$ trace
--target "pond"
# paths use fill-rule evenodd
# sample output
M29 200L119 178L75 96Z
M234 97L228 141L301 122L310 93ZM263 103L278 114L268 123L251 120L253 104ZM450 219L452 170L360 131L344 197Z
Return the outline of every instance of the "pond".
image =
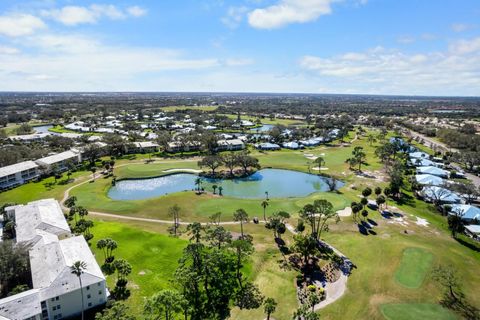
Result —
M34 129L35 133L50 133L49 130L51 128L53 128L53 125L44 125L40 126L36 126L32 128Z
M253 128L252 131L265 133L271 130L274 126L274 125L267 124L263 124L261 127Z
M224 195L239 198L246 198L257 199L264 198L267 191L269 198L303 197L315 192L328 191L328 186L326 182L327 178L311 174L288 170L276 169L263 169L248 177L230 180L212 179L202 178L202 187L209 192L213 191L212 185L222 186ZM108 195L111 199L118 200L137 200L146 199L188 190L193 190L195 187L195 181L199 176L188 173L179 173L175 174L156 178L143 179L125 180L119 181L109 190ZM339 181L337 184L337 189L345 184Z

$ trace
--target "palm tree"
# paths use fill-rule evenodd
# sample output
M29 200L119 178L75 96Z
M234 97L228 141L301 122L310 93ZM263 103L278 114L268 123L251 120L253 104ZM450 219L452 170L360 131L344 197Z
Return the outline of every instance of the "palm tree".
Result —
M83 288L82 283L81 276L84 272L87 266L85 262L81 261L76 261L70 268L72 274L76 275L78 277L80 286L81 294L82 305L81 306L81 319L83 320L84 318L84 301Z
M267 320L270 320L270 315L276 310L277 302L272 298L266 298L264 304L264 311L267 315Z
M373 143L377 141L377 140L374 134L372 133L370 133L367 138L367 139L369 143L371 147Z
M235 213L234 214L234 221L240 222L241 228L241 232L242 240L244 237L243 224L244 222L248 222L248 216L247 212L243 209L237 209Z
M218 186L214 184L213 186L212 184L213 194L216 194L216 190L218 187Z
M219 193L219 195L222 196L223 187L221 186L218 187Z
M323 157L317 157L314 161L314 163L318 165L319 173L320 171L320 169L325 165L325 161Z
M265 191L266 198L267 202L269 199L269 195L268 191Z
M198 193L200 190L201 185L202 183L202 179L199 177L195 179L195 183L197 190Z
M269 204L268 200L263 200L261 204L261 205L263 208L264 221L266 221L266 208Z

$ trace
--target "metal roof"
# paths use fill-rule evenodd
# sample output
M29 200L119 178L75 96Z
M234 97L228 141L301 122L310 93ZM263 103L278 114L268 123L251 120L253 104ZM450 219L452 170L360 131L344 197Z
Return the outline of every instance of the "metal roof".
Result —
M16 173L35 168L38 168L38 166L35 162L31 161L25 161L19 163L7 166L0 168L0 177L8 176Z

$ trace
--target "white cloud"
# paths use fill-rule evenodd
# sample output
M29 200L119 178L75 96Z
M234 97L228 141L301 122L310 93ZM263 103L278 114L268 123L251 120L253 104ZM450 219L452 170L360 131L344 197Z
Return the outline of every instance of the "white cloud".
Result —
M222 17L221 19L222 23L232 29L237 28L242 21L245 15L248 11L249 10L246 6L243 6L239 7L230 7L228 8L226 16Z
M139 17L146 14L146 10L138 6L134 6L130 7L125 10L120 9L114 5L108 4L93 4L87 7L81 6L66 6L60 9L42 10L41 13L44 17L48 17L68 26L75 26L81 24L93 24L98 22L103 17L113 20L125 19L130 16L135 17Z
M0 35L4 35L8 37L16 37L28 35L32 34L36 31L40 29L46 28L46 26L42 20L32 15L26 14L13 14L7 15L0 16Z
M475 52L480 52L480 37L468 40L460 40L455 42L451 44L449 48L451 52L458 54L467 54Z
M44 10L42 11L42 15L53 19L65 25L70 26L74 26L80 24L89 23L91 24L97 22L98 16L91 10L85 7L75 6L67 6L60 9Z
M279 28L292 23L303 23L312 21L323 15L329 14L332 12L331 5L334 0L280 0L277 4L260 9L256 9L249 13L248 18L249 23L252 27L262 29L270 29Z
M57 78L55 77L50 75L44 74L31 74L33 75L29 75L25 78L28 80L35 81L42 81L49 80Z
M128 15L129 14L134 17L139 17L143 16L147 14L147 10L138 6L134 6L127 8Z
M410 54L397 50L390 50L382 48L377 48L363 52L345 54L331 57L307 56L302 57L299 63L301 68L307 71L318 81L329 83L331 87L337 86L337 91L344 91L348 89L358 93L401 94L480 95L480 38L458 41L451 44L448 51L442 52L433 52L421 54Z
M0 46L0 54L6 54L11 55L20 53L20 50L16 49L18 48L4 46Z
M171 49L106 45L97 39L77 34L43 34L29 36L22 44L26 50L12 54L0 54L0 82L4 85L3 89L24 90L124 90L142 83L151 77L161 75L169 79L174 78L181 72L195 73L204 70L212 70L223 66L228 67L234 63L240 64L242 60L223 60L213 57L193 58L184 52ZM157 90L163 90L160 86Z
M409 44L415 42L415 38L411 36L401 36L397 38L397 42L401 43L402 44Z
M113 20L126 18L126 14L115 6L110 4L111 5L101 4L94 4L90 6L90 10L95 14L100 17L103 16L107 17Z
M465 31L469 29L470 29L470 25L461 23L454 23L456 24L452 24L451 27L453 31L458 33L461 32Z
M225 65L230 66L244 66L251 65L255 62L254 61L253 59L245 58L230 58L225 60Z

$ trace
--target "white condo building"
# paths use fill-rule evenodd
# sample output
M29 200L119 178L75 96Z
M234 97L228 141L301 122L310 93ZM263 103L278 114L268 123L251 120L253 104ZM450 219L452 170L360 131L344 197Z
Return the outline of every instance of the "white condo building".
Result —
M17 186L39 177L39 171L38 166L35 162L31 161L26 161L0 168L0 189L5 189Z
M16 227L16 242L29 245L29 252L33 289L5 298L0 300L0 320L57 320L77 316L81 313L82 307L80 284L78 277L71 273L70 267L77 261L82 261L86 263L86 268L81 276L84 300L84 310L100 306L106 303L108 293L104 276L83 236L76 236L72 235L59 204L55 199L46 199L21 205L6 208L7 215L15 219Z

